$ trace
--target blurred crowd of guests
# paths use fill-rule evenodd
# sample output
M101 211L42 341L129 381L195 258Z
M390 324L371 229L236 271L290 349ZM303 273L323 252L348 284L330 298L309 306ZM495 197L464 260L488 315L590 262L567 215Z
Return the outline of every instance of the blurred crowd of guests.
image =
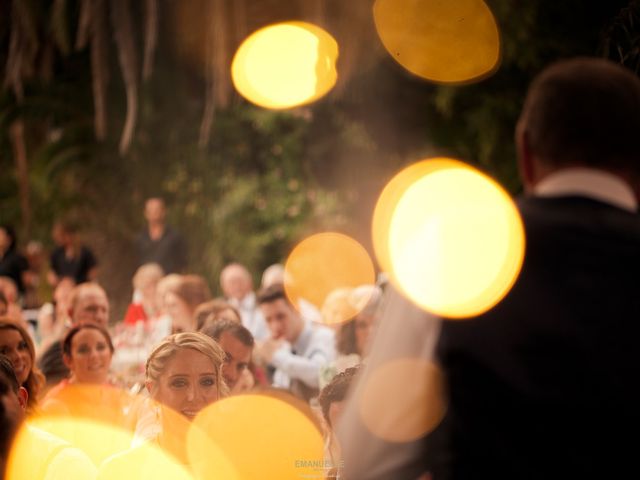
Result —
M206 405L222 397L276 388L304 401L314 411L325 432L327 458L338 464L338 451L331 427L347 392L345 386L367 354L368 337L374 326L374 314L382 298L382 290L373 284L341 290L317 307L301 298L294 306L284 290L284 266L275 263L263 272L250 272L243 264L231 263L223 269L218 280L223 296L215 299L205 278L185 272L186 258L185 242L180 233L165 224L165 204L160 198L149 198L143 211L148 225L136 239L140 265L133 276L131 301L122 320L112 318L110 297L97 280L98 263L91 249L80 242L75 225L58 221L52 230L57 247L52 251L46 279L52 287L52 300L39 306L27 303L29 289L37 289L41 264L30 262L16 250L16 237L12 227L0 227L0 244L3 253L0 283L0 357L9 361L13 373L3 372L7 392L14 392L26 415L45 414L96 419L135 432L137 439L158 442L179 457L181 441L164 436L166 418L193 418ZM6 421L17 427L25 416L20 414ZM253 277L262 278L259 291L254 288ZM345 317L341 323L334 320L341 311ZM353 319L347 312L359 312Z

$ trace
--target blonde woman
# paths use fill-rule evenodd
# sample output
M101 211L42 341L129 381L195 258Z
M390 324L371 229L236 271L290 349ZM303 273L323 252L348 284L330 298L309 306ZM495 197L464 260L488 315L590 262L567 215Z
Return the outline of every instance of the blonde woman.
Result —
M222 376L222 368L224 360L224 352L212 339L202 333L185 332L169 336L153 350L146 363L146 387L152 401L146 402L137 427L133 449L110 458L101 468L101 478L117 478L116 472L126 471L131 478L139 478L137 474L145 471L145 464L148 460L149 448L145 448L145 443L151 442L165 451L180 463L189 468L188 454L185 452L186 434L191 422L200 411L208 405L227 395L228 391Z

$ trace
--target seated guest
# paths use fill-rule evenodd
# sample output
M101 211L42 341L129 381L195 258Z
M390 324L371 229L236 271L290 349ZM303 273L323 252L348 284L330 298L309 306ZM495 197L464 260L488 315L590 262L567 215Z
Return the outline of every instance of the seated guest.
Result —
M69 330L62 343L63 359L70 372L69 377L50 390L42 403L41 410L48 414L68 415L105 421L123 427L128 426L125 410L128 406L128 398L118 390L112 387L109 381L109 371L114 350L110 335L103 327L95 324L86 323L77 325Z
M327 384L337 374L348 368L362 363L368 352L370 335L375 323L375 314L382 297L382 292L378 287L371 285L363 285L349 291L347 298L348 308L358 313L350 320L341 324L336 334L336 349L338 354L337 358L321 369L320 378L321 387Z
M72 326L87 323L92 323L106 328L108 324L110 305L106 293L102 287L94 283L85 283L75 287L69 295L68 304L68 315ZM47 386L51 387L69 376L69 371L63 360L62 342L53 342L49 348L44 352L38 361L39 366L47 378ZM69 329L65 328L61 336L65 335Z
M4 474L3 478L48 479L91 480L96 477L96 468L85 454L63 440L35 427L24 424L25 412L28 402L28 393L19 383L10 361L0 354L0 472Z
M205 280L201 276L195 275L183 275L176 288L166 293L164 299L166 311L171 318L172 322L172 332L175 333L196 331L197 324L194 315L197 306L209 300L211 296L209 288Z
M251 361L252 351L255 343L253 337L249 331L237 321L226 319L221 319L205 326L201 332L214 339L221 347L225 353L225 358L222 371L223 377L232 394L245 392L253 388L255 381L252 373L249 368Z
M17 322L23 322L22 310L19 301L19 294L17 286L15 282L12 278L5 276L0 276L0 291L4 296L7 302L7 310L6 315Z
M149 479L149 449L145 446L149 442L161 448L178 460L183 465L189 466L188 454L185 449L187 432L191 422L201 410L210 404L227 395L228 390L223 380L222 372L224 353L218 344L205 334L193 332L184 332L171 335L158 345L148 358L146 366L146 385L152 401L146 402L147 409L138 422L133 448L106 461L101 468L101 478L118 478L119 473L126 473L126 478L142 478L142 471Z
M157 264L151 263L139 267L133 277L133 289L134 287L133 302L129 305L123 323L133 325L139 321L147 322L150 318L156 318L159 312L159 306L157 303L157 287L158 283L164 274L161 267Z
M40 309L37 319L38 326L37 331L39 342L36 350L38 358L55 342L59 342L67 328L69 304L69 299L72 291L75 286L75 282L70 278L62 278L54 290L53 295L53 303L46 303Z
M5 356L11 361L15 373L20 385L24 388L28 394L27 409L29 413L33 412L38 402L42 387L44 386L45 380L44 376L37 367L35 363L35 350L33 342L26 330L19 324L8 318L0 318L0 354Z
M261 311L256 302L256 296L253 290L253 280L249 272L246 267L238 263L231 263L224 268L220 275L220 284L224 295L228 302L236 308L240 313L242 319L242 323L252 334L257 341L261 341L269 336L269 331Z
M25 290L25 283L28 267L28 262L22 255L18 253L16 239L15 231L10 225L0 225L0 276L5 276L11 278L16 286L18 293L23 294Z
M337 478L341 468L341 458L340 449L337 437L335 436L334 429L341 415L345 399L352 383L359 370L359 367L351 367L338 374L322 389L318 398L318 402L320 405L325 425L325 465L329 465L331 469L326 478L330 479Z
M89 248L80 244L77 233L78 229L76 225L65 220L56 222L53 227L52 236L57 246L50 255L50 265L51 269L48 276L49 283L53 286L57 285L61 278L68 277L72 278L77 284L95 280L97 276L97 261L95 256Z
M281 264L277 263L271 265L264 270L261 281L261 290L275 284L287 284L287 282L295 283L294 280L289 273L285 272L285 267ZM301 312L302 316L308 320L315 322L323 322L322 317L320 312L315 305L301 297L299 297L297 303L297 309Z
M237 309L222 299L215 299L198 305L194 314L198 327L198 331L202 330L205 326L209 325L218 321L224 319L241 323L241 319L240 314Z
M332 361L335 356L333 332L328 328L317 325L301 317L286 296L282 285L272 285L258 294L258 303L272 335L258 349L260 357L275 368L273 379L273 386L290 389L295 395L307 400L317 395L319 386L319 374L320 368Z

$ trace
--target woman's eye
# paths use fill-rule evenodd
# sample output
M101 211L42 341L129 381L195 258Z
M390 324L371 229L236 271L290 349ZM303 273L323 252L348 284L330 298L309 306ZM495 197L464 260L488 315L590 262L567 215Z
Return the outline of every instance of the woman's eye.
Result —
M23 341L19 343L18 348L20 350L27 350L28 348L27 342Z
M89 351L89 350L88 346L84 345L83 345L78 348L77 353L84 354L88 353Z
M169 384L173 387L177 388L181 388L187 385L187 384L186 380L181 379L178 379L174 380Z
M0 354L5 355L7 355L9 350L8 349L7 347L3 346L4 347L0 347Z
M107 345L103 343L98 343L96 349L101 352L105 350L107 347Z
M215 385L215 379L212 377L206 377L201 379L200 384L203 386L209 387Z

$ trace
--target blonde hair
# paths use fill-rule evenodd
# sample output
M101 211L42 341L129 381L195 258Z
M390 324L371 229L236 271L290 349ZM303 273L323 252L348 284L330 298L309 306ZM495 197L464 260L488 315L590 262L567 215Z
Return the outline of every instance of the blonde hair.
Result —
M216 385L220 397L225 397L228 393L228 386L223 382L222 372L222 368L225 358L225 354L221 347L213 340L208 336L198 332L184 332L171 335L164 339L153 351L147 360L145 369L146 381L152 385L152 395L155 393L159 379L165 372L168 364L178 351L188 348L203 354L210 359L214 366L216 373Z

